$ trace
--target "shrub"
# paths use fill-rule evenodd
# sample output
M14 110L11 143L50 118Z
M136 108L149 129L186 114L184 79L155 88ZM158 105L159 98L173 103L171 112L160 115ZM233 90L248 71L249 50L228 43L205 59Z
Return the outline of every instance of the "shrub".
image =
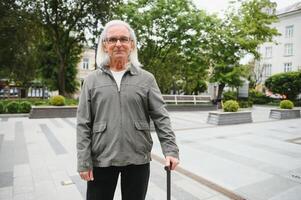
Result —
M272 100L273 99L269 97L264 94L264 93L256 91L257 90L250 90L249 95L249 99L255 104L267 104L271 102Z
M224 105L224 112L237 112L239 108L239 105L237 101L233 100L229 100L225 102Z
M51 97L49 101L50 105L58 106L62 106L65 105L65 98L63 96L59 95Z
M3 102L0 102L0 114L5 112L5 106Z
M284 100L280 102L280 108L283 109L292 109L294 106L293 102L289 100Z
M241 108L245 108L252 107L253 104L252 101L248 100L239 100L238 103L239 103L239 107Z
M224 101L233 100L237 100L237 92L233 91L225 91L227 92L223 92L223 99Z
M19 103L18 103L14 101L10 102L9 102L6 107L7 108L7 112L10 113L18 113L19 107Z
M29 113L31 109L31 105L30 102L26 101L22 102L21 102L19 106L19 112L22 113Z
M301 92L301 72L285 72L283 73L276 74L272 76L271 76L265 81L265 85L268 89L274 93L282 95L284 95L290 100L294 101Z

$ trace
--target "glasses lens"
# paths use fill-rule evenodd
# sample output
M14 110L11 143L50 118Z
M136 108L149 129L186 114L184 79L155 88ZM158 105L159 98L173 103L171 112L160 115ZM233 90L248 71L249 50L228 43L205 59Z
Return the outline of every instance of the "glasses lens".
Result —
M120 43L123 43L124 44L129 42L130 40L130 38L128 37L119 37L121 38L113 37L109 37L111 38L107 38L106 41L111 44L116 44L119 39Z

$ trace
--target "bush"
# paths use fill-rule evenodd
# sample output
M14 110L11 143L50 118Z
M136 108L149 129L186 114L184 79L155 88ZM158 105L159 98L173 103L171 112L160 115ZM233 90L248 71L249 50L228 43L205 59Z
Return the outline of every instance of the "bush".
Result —
M283 73L276 74L274 75L269 77L265 82L265 86L272 92L276 94L285 95L287 99L292 100L292 101L296 99L299 93L300 95L301 91L301 72L285 72Z
M31 109L31 106L30 102L24 101L25 102L21 102L19 106L19 112L22 113L29 113Z
M5 106L3 102L0 102L0 114L5 112Z
M9 102L6 107L7 108L7 112L10 113L18 113L19 107L19 103L18 103L14 101L10 102Z
M65 105L65 98L63 96L59 95L51 97L49 101L50 105L58 106L62 106Z
M292 109L294 106L293 102L289 100L284 100L280 102L280 108L283 109Z
M225 102L224 105L224 112L237 112L239 108L239 105L237 101L233 100L229 100Z
M248 100L239 100L238 103L239 103L239 107L241 108L245 108L252 107L253 104L252 101Z
M224 101L233 100L237 100L237 92L233 91L225 91L227 92L223 92L223 99Z
M250 102L251 101L255 104L267 104L271 102L272 100L273 99L269 97L264 94L264 93L256 91L257 90L250 90L249 95Z

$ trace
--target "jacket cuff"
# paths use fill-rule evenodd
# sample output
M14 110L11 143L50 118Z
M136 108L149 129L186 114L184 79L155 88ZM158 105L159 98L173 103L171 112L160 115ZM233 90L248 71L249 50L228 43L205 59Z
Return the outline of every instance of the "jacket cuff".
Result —
M178 159L179 161L179 153L177 152L168 152L164 153L165 158L166 156L170 156Z
M93 169L93 166L92 161L87 161L83 162L78 162L77 172L78 171L79 172L89 171L87 170Z

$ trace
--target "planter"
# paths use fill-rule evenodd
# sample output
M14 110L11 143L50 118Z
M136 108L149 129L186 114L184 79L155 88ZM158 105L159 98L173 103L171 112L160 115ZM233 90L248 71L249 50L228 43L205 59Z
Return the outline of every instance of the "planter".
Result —
M77 107L78 106L32 106L29 116L29 118L33 119L38 118L61 118L72 117L76 117Z
M252 118L252 112L250 111L229 112L222 112L216 111L214 112L209 112L208 118L207 119L207 123L211 124L220 125L226 125L237 124L246 123L250 123L253 121Z
M271 108L269 117L273 119L289 119L300 118L300 110L298 109L272 109Z

